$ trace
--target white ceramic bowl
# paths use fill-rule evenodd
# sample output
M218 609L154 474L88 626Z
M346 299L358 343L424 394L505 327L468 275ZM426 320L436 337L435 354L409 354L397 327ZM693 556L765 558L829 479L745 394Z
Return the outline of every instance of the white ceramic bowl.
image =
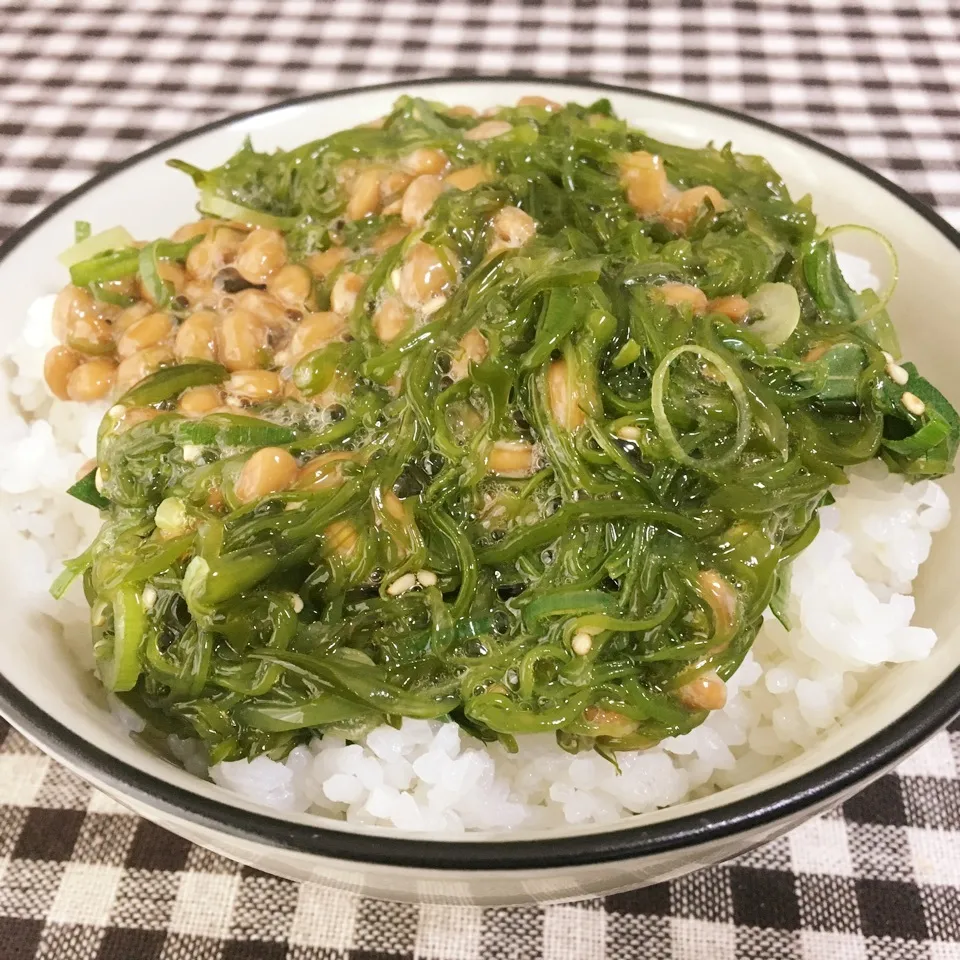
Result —
M456 903L502 904L603 894L667 879L724 859L772 838L868 784L946 723L960 707L960 593L954 583L954 560L960 553L960 522L938 536L918 585L918 621L937 630L941 639L929 660L893 668L816 747L750 784L609 826L445 840L300 816L278 817L171 765L128 739L107 712L99 686L64 647L58 632L7 587L18 546L12 542L0 558L0 589L6 621L0 652L0 712L52 756L136 812L205 847L284 877L314 880L379 898ZM137 236L164 235L190 218L196 197L189 179L163 165L172 154L206 168L223 162L249 134L259 148L288 147L382 115L405 89L442 102L488 107L540 90L555 100L588 102L606 96L620 115L664 140L693 145L731 140L738 151L763 154L782 173L795 196L810 192L822 223L860 222L890 234L900 254L901 279L892 307L906 354L957 403L960 393L955 377L960 351L956 306L960 301L960 235L913 198L869 170L807 139L720 109L651 94L595 85L509 80L413 82L310 97L215 123L159 145L108 171L56 203L13 236L0 253L0 289L4 290L3 336L13 338L32 300L60 288L66 279L55 259L78 218L101 224L123 223ZM948 477L945 487L956 497L960 484Z

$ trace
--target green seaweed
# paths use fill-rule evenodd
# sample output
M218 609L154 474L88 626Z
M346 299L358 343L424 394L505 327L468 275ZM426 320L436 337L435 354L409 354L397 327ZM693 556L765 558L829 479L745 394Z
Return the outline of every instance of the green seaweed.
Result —
M380 127L354 128L285 152L260 153L249 143L217 169L172 162L196 180L203 209L241 209L248 222L283 229L293 259L342 241L362 255L387 218L347 224L339 168L348 161L395 162L417 147L441 148L457 167L484 163L490 182L440 196L421 236L456 259L461 277L448 301L429 321L387 345L371 333L372 306L404 250L400 245L377 261L350 319L351 339L303 357L291 374L304 397L321 397L338 377L350 380L335 419L321 422L309 401L277 401L250 412L186 419L174 403L184 388L225 381L228 372L214 363L161 369L121 397L120 406L153 406L158 414L125 429L116 407L105 417L97 448L102 494L89 474L70 491L105 512L96 542L58 578L57 592L81 575L93 610L95 650L103 679L163 732L204 739L213 760L283 753L324 730L350 737L401 717L451 718L471 734L516 749L515 734L552 730L565 750L595 748L608 757L693 728L706 714L683 705L676 690L705 669L729 678L749 648L768 603L785 622L789 562L817 531L816 512L848 465L878 456L911 480L950 472L960 436L960 420L950 404L908 364L905 388L886 373L895 335L874 294L850 290L805 198L795 201L768 162L724 148L688 149L660 143L616 118L605 102L548 112L532 107L502 109L511 131L490 141L463 139L473 121L418 98L402 97ZM785 343L771 350L745 324L665 304L656 288L665 281L697 284L709 297L750 293L764 282L791 282L800 298L801 320ZM682 237L631 210L619 179L619 157L634 149L657 152L677 188L713 184L731 204L720 213L707 206ZM286 448L301 462L329 452L346 453L336 484L290 489L240 504L233 489L245 461L265 446ZM159 241L144 248L108 252L71 268L74 281L85 286L139 273L158 305L169 297L157 260L185 257L191 245ZM523 247L488 256L489 219L504 204L518 205L537 221L537 235ZM575 372L583 423L577 431L558 421L550 402L548 370L559 357ZM492 477L486 465L495 441L535 442L542 459L530 478ZM484 334L489 353L454 383L446 373L461 337L474 327ZM733 623L721 623L701 580L707 570L735 597ZM903 406L904 389L925 403L919 416Z

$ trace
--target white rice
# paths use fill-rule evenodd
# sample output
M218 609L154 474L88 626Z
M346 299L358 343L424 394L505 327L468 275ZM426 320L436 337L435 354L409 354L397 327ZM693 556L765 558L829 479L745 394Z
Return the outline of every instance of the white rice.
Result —
M330 737L296 748L283 763L266 758L219 764L208 772L220 785L280 811L304 811L357 823L446 832L609 822L748 780L804 750L837 721L890 664L926 658L937 639L932 630L910 624L915 610L910 586L930 550L932 534L949 522L949 502L941 487L931 480L908 486L876 460L849 471L850 484L835 491L837 504L821 509L822 532L794 564L790 612L795 628L789 633L769 614L751 653L728 685L728 704L690 734L667 740L649 750L619 756L622 774L594 753L571 756L558 749L552 734L519 737L520 753L512 756L498 746L482 746L449 723L407 720L399 731L382 725L355 744ZM21 337L9 348L3 365L5 416L0 417L0 510L17 535L19 586L39 609L61 622L67 641L89 659L88 608L76 584L64 601L54 602L45 591L64 559L82 551L100 525L95 511L64 494L81 464L95 454L95 435L102 410L51 400L42 382L42 357L54 341L50 329L51 297L35 302ZM189 770L204 774L202 751L190 740L170 742ZM119 721L136 729L138 719L120 712Z

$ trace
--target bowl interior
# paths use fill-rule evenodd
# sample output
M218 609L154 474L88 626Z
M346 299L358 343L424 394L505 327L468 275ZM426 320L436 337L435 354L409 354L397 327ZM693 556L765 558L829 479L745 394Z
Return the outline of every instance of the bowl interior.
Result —
M763 154L786 179L795 196L811 193L823 224L862 223L884 232L898 248L901 277L891 308L906 354L958 404L960 393L951 375L960 357L960 339L953 306L960 301L960 249L911 206L862 173L806 145L756 125L696 107L637 94L610 92L569 84L551 84L543 91L554 99L588 102L606 94L619 114L661 139L693 145L731 141L738 151ZM176 156L202 167L218 166L249 134L257 148L290 147L386 113L398 89L363 91L274 109L183 139L176 145L124 167L56 210L20 241L0 263L0 286L6 298L0 328L8 341L15 337L34 298L57 291L68 279L54 257L71 242L73 221L83 218L99 229L122 223L140 238L166 234L192 216L196 193L187 177L163 165L168 156ZM7 547L0 556L0 593L8 622L0 656L0 672L15 689L52 718L96 747L132 767L192 792L238 808L248 807L244 801L169 764L130 741L108 713L100 688L90 673L86 636L71 646L52 622L30 609L29 594L18 588L18 537L2 517ZM933 690L960 665L960 593L952 583L951 560L960 553L960 524L954 524L936 537L933 554L918 583L916 623L936 629L941 640L927 661L892 667L845 718L810 750L759 779L714 795L633 819L632 826L705 811L784 783L836 757L886 727ZM485 108L535 91L532 81L463 82L451 81L418 86L417 94L431 99ZM571 828L568 834L616 831L616 826ZM378 828L349 827L330 821L330 828L377 834ZM15 415L7 397L1 397L0 421ZM960 481L952 477L944 482L952 497L960 491ZM60 755L82 771L86 760Z

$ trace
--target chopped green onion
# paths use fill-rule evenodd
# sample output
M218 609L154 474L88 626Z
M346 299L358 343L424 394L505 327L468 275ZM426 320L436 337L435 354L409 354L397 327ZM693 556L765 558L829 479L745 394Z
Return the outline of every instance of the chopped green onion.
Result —
M864 313L858 319L858 323L864 323L884 310L894 294L899 278L899 265L896 250L890 240L878 230L867 226L855 224L844 224L830 228L823 233L821 239L833 241L836 237L844 233L860 233L870 236L878 242L888 257L889 263L889 278L883 288L876 293L877 300L868 306Z
M76 243L59 255L57 259L65 267L69 268L84 261L112 251L121 251L134 245L134 238L123 226L116 226L98 234L78 239Z
M760 312L763 317L748 327L750 333L756 336L768 347L775 348L786 342L794 332L800 320L800 304L796 289L789 283L778 282L763 284L746 298L752 309Z
M105 686L113 692L129 691L134 687L141 671L140 656L140 647L145 633L146 617L139 590L132 586L121 586L117 591L113 601L114 633L111 649L108 656L98 661L98 668Z
M158 242L154 242L145 246L140 252L138 260L138 271L142 282L151 300L156 306L161 308L169 302L171 295L171 287L159 274Z
M135 275L140 268L141 250L135 247L104 252L75 263L70 268L71 282L78 286L89 286L95 283L102 283ZM191 248L202 240L202 234L181 243L176 243L166 240L155 241L156 256L160 259L177 260L185 259Z
M278 230L288 229L296 223L296 217L282 217L273 215L251 208L243 206L209 191L204 191L197 206L201 213L231 221Z
M612 366L616 369L624 368L634 362L642 353L642 347L635 341L631 339L624 344L613 359Z
M118 404L123 407L141 406L162 402L177 396L190 387L223 383L229 376L227 369L219 364L203 361L197 361L163 368L146 377L118 399Z
M662 440L673 458L696 469L710 468L715 469L730 463L738 457L746 445L750 432L752 420L749 402L742 382L733 367L714 351L696 344L685 344L670 351L656 369L651 390L651 398L655 425ZM691 457L680 444L665 409L665 395L669 385L670 367L677 358L688 353L693 354L716 369L732 393L737 407L737 425L734 439L724 454L716 458L702 459Z
M100 282L94 282L90 284L89 289L96 299L116 306L127 307L134 305L138 300L134 297L129 296L106 288L104 284Z

